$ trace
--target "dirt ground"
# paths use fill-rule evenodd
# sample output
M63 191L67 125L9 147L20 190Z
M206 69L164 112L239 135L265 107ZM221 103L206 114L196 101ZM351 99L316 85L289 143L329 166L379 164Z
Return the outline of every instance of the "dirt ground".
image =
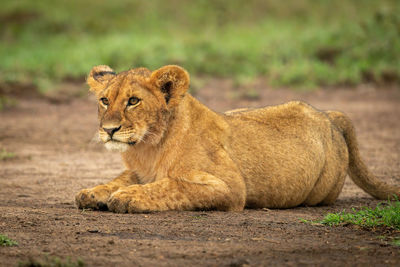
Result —
M118 154L105 151L102 146L92 141L97 127L96 103L92 97L72 97L67 87L61 95L42 99L36 97L20 98L16 106L0 112L0 147L16 154L14 158L0 161L0 232L17 241L19 245L12 247L0 247L0 266L13 266L28 259L43 261L46 256L75 260L79 258L88 266L184 266L203 265L212 266L311 265L400 266L400 248L390 244L391 238L400 236L399 232L381 229L372 231L348 225L333 227L303 223L300 219L315 220L321 219L327 213L369 206L374 207L378 202L359 189L348 179L339 200L330 207L302 207L284 210L246 210L242 212L165 212L145 214L115 214L108 212L78 210L74 203L74 196L80 189L94 186L107 181L124 169ZM247 94L242 90L232 90L233 82L223 80L210 80L195 94L202 102L217 111L246 106L255 107L277 104L296 99L305 101L320 109L333 109L346 112L353 120L358 133L361 153L370 169L381 179L394 184L400 184L400 89L363 86L358 88L333 90L328 89L311 92L300 92L268 89L260 82L253 84L253 94Z

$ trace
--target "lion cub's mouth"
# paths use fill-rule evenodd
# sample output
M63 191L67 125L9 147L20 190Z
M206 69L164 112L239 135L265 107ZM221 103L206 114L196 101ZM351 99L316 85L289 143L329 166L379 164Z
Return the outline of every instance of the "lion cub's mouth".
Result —
M134 141L124 142L114 139L111 139L109 140L105 143L112 142L124 144L127 144L132 146L136 144L138 142Z
M135 145L136 143L136 141L126 142L122 142L117 140L111 139L104 143L104 144L106 148L107 149L111 151L125 152L126 151L131 147Z

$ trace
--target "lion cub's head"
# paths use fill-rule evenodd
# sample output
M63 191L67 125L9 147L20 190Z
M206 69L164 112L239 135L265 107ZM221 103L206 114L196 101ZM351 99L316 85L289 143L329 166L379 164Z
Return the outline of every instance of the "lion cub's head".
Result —
M189 87L189 74L181 67L172 65L163 67L153 72L145 68L138 68L116 74L109 66L101 65L93 68L90 73L87 79L91 91L95 93L98 99L99 135L100 139L105 143L106 148L123 152L129 148L140 143L146 143L154 145L160 142L167 128L168 121L173 111L179 104Z

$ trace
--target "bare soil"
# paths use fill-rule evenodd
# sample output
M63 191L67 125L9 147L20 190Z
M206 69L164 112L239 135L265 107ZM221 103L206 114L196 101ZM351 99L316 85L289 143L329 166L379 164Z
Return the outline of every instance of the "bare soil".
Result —
M283 210L246 210L242 212L166 212L143 214L122 214L76 209L73 196L81 189L91 187L109 180L124 169L118 153L106 152L102 146L91 141L97 129L96 105L93 97L76 97L73 92L70 99L63 91L58 99L55 95L44 99L35 97L19 98L17 106L0 112L0 148L15 153L14 157L0 160L0 232L17 241L19 246L9 247L0 247L0 266L13 266L24 261L45 261L46 256L75 260L79 258L88 266L176 266L209 265L214 266L319 265L330 266L345 265L400 266L400 248L391 244L392 238L400 236L399 232L386 229L369 230L347 225L332 227L303 223L301 219L318 220L328 213L366 206L374 207L379 203L357 187L348 179L340 197L334 205L321 207L301 207ZM296 99L303 100L320 109L333 109L346 112L353 120L358 133L361 153L370 169L381 179L389 183L400 184L400 89L378 88L365 86L351 89L329 89L307 92L267 89L263 82L253 84L251 94L246 93L244 89L233 89L232 81L220 80L211 80L195 95L206 105L217 111L246 106L255 107L277 104ZM78 90L86 90L81 85Z

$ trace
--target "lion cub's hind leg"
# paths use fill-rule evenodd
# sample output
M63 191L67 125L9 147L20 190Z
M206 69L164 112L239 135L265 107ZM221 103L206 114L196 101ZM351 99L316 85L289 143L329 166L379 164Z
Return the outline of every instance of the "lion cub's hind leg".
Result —
M135 174L130 171L125 171L109 183L99 185L93 188L81 190L75 197L76 204L80 209L87 208L99 210L107 210L107 202L111 194L116 191L120 189L128 186L138 182Z
M323 170L317 182L312 190L303 204L309 206L313 206L321 204L322 205L327 205L331 204L336 200L340 193L343 187L346 176L347 175L346 170L336 170L328 167Z
M345 173L341 173L339 179L338 177L337 183L333 186L331 190L328 194L319 204L322 205L330 205L334 203L342 190L345 181L346 175L347 177L347 172L343 172Z
M333 203L338 197L343 187L345 179L347 175L348 166L349 162L347 146L343 137L336 129L332 129L332 137L331 142L326 145L325 152L326 162L320 176L313 189L304 203L306 205L312 206L320 204L323 205L328 205Z

